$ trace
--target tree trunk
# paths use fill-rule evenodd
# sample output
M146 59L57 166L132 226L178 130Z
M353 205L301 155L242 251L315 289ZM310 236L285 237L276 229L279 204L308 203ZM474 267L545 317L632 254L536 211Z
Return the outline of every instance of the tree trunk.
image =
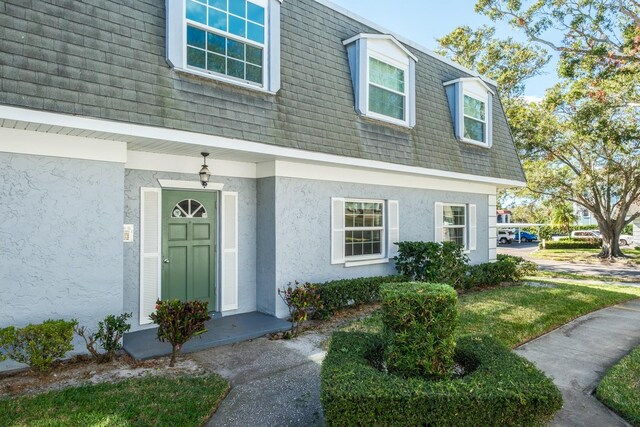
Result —
M175 366L176 358L178 352L177 347L177 345L173 345L172 350L172 352L169 366L172 367L174 367Z
M608 259L623 257L625 257L619 246L619 237L622 231L622 227L617 226L614 222L613 224L604 224L600 225L600 230L603 242L601 251L598 256L599 258Z

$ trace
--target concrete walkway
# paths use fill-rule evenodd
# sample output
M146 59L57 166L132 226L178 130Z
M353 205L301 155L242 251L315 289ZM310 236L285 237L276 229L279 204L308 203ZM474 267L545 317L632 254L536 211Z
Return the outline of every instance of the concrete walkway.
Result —
M325 355L322 345L327 336L308 333L291 341L271 341L265 338L199 352L191 355L200 365L220 374L232 383L231 391L207 425L212 427L289 426L320 426L324 424L320 399L320 367Z
M560 389L563 395L564 407L557 415L551 425L556 426L630 426L626 422L611 411L594 397L593 393L606 371L640 343L640 299L598 311L580 318L516 349L516 353L531 361L549 376Z

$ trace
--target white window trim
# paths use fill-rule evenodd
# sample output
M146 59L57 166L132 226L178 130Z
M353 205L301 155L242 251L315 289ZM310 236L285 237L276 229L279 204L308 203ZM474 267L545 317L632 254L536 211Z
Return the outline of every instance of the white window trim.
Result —
M488 97L482 98L474 94L469 91L463 90L462 103L460 107L460 113L462 117L462 133L463 137L460 139L464 142L481 146L486 147L490 147L489 140L489 129L487 109L488 109ZM464 138L465 130L465 125L464 118L469 118L476 121L484 123L484 137L485 141L479 141L465 137ZM464 111L464 97L466 96L476 100L483 103L485 110L485 120L483 121L471 116L466 115Z
M409 66L398 61L369 49L367 56L366 71L367 80L366 83L366 111L365 116L374 119L387 122L405 127L409 127L409 98L411 87L409 79ZM404 104L403 108L404 116L404 120L400 120L386 115L374 112L370 110L370 86L373 85L380 88L397 94L401 93L377 84L371 83L371 74L370 59L372 58L392 66L403 71L404 75L404 82L405 90L403 95L404 99Z
M186 72L191 72L196 71L197 73L204 74L212 78L232 83L255 88L264 89L268 80L269 60L269 13L270 13L268 1L258 0L249 1L265 9L265 17L264 30L265 42L262 44L246 38L194 21L187 19L186 12L183 21L183 26L185 29L183 57L183 66ZM210 32L229 39L263 49L262 80L262 84L255 83L242 79L223 74L197 68L191 67L187 64L186 30L187 26L197 28L206 32ZM203 4L207 9L208 14L208 4L205 0ZM228 15L237 16L230 13L232 12L227 11ZM193 0L199 3L203 0Z
M346 224L344 228L345 234L344 240L341 244L346 245L346 233L350 231L358 231L381 230L381 253L379 254L351 256L345 256L345 267L350 267L364 265L383 263L389 261L386 255L387 239L387 226L386 222L387 218L386 212L387 204L387 200L373 199L344 198L344 203L343 216L346 216L346 204L351 202L360 203L381 203L383 207L382 212L382 227L347 227Z
M265 41L262 45L251 40L222 31L194 21L188 20L186 16L186 0L167 0L167 51L180 51L179 59L168 53L167 61L176 71L230 84L251 90L274 95L280 88L280 62L279 41L272 40L273 36L280 38L279 26L280 20L279 14L274 15L272 4L270 0L252 0L252 2L265 8ZM208 71L187 66L187 23L197 28L215 33L244 43L263 47L263 81L261 85L236 78L223 74ZM176 19L176 15L178 8L180 15L179 19L180 25L179 31L175 31L175 23L168 25ZM180 39L179 47L171 38L169 34L173 34L173 37ZM276 0L278 5L282 3L282 0ZM274 29L270 28L273 23Z
M461 228L464 230L463 237L463 248L465 253L470 253L469 246L469 223L468 219L469 213L469 209L467 204L443 203L443 216L442 220L443 236L443 241L450 241L448 240L444 240L444 230L454 228ZM455 226L449 226L445 224L444 219L444 207L463 207L465 215L465 224L462 226L459 225Z

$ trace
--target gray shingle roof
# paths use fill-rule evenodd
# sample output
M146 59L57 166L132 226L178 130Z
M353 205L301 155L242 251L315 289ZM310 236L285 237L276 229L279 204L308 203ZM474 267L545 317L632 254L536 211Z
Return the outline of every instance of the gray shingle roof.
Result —
M357 34L378 32L363 23L313 0L285 0L282 5L282 90L276 95L264 94L174 71L165 62L165 1L149 0L74 1L44 0L35 1L0 0L0 104L24 107L203 133L313 151L498 178L524 181L524 176L499 99L494 101L494 143L490 150L459 142L455 139L443 83L470 74L411 46L407 46L417 58L417 123L415 129L407 130L359 118L354 110L353 92L344 40Z

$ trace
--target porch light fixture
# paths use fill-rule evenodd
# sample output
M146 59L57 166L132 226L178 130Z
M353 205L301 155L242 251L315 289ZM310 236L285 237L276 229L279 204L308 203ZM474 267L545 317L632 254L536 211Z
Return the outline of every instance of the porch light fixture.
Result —
M204 159L204 163L199 173L200 179L201 185L202 183L203 188L206 188L209 182L209 177L210 179L211 174L208 167L206 163L207 158L210 154L207 152L202 152L201 155L202 155Z

